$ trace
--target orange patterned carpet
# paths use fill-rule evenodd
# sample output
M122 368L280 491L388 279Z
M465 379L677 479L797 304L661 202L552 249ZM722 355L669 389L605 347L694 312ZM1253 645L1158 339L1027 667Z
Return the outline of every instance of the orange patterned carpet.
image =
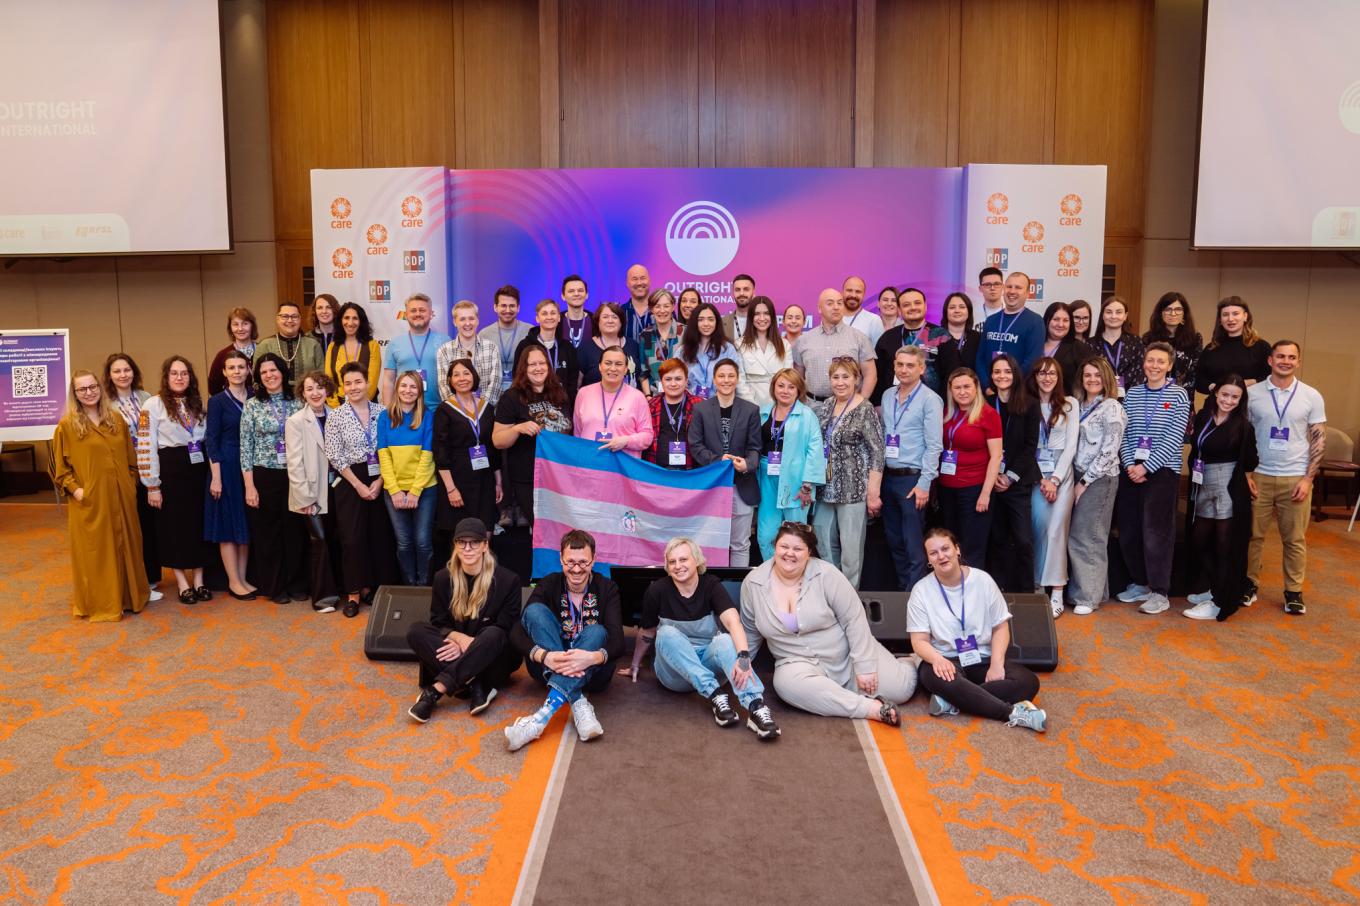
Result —
M481 721L449 706L422 728L404 716L414 688L414 666L373 664L361 656L363 620L314 615L307 605L219 600L189 609L167 600L119 623L88 625L69 617L65 518L55 506L0 506L0 901L30 903L508 903L554 753L550 744L507 755L499 728L540 696L525 680L517 682ZM1309 616L1288 619L1279 611L1278 545L1269 546L1264 600L1225 624L1198 624L1171 613L1149 618L1122 604L1060 622L1064 667L1043 681L1052 730L1044 737L973 719L928 719L918 697L898 733L878 727L874 734L943 902L1115 904L1360 902L1360 691L1355 653L1360 602L1353 571L1360 540L1333 521L1313 526Z

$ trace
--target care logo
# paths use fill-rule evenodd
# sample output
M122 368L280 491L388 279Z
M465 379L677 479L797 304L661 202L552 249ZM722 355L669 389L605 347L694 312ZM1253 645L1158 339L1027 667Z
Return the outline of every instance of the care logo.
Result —
M421 216L423 209L423 202L418 196L410 195L403 199L401 206L402 218L400 224L403 228L415 228L423 226L423 220Z
M665 234L666 248L673 262L687 273L701 276L716 273L732 262L740 246L740 231L736 220L730 211L716 202L701 200L688 203L677 210L668 223Z
M424 250L406 250L403 254L403 271L406 273L417 273L421 274L425 273L426 267L426 254Z
M1006 194L999 192L990 194L986 202L986 207L989 215L986 219L987 224L1008 224L1008 219L1005 215L1009 208L1009 200Z
M1028 221L1021 232L1024 243L1021 247L1021 251L1027 253L1042 253L1044 249L1042 243L1045 233L1044 225L1038 221Z
M367 254L371 256L378 255L386 255L390 252L386 245L388 234L386 227L381 224L372 224L367 228L366 237L368 244Z
M332 219L330 225L332 229L352 229L352 222L349 218L352 212L352 204L346 197L338 196L331 201L330 208Z
M353 279L354 273L351 268L353 263L353 255L350 249L343 247L334 249L331 259L334 268L331 273L332 279Z
M1066 194L1061 200L1059 205L1061 214L1058 223L1062 226L1082 226L1081 214L1083 207L1083 202L1080 194Z
M1076 277L1080 276L1079 264L1080 260L1080 252L1077 246L1071 245L1064 245L1058 252L1058 261L1060 266L1057 270L1057 276L1064 277Z
M369 289L368 298L370 302L391 302L391 280L370 280L368 285Z
M1009 271L1009 248L986 248L984 251L984 261L986 267L994 267L1004 271Z

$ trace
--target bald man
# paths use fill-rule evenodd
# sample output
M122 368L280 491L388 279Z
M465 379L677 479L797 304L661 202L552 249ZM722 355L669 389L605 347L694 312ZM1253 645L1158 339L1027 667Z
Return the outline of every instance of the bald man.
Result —
M864 279L858 276L850 276L844 280L841 292L844 304L844 320L848 325L864 334L872 348L885 331L881 319L876 313L864 309L864 300L867 288Z
M633 264L626 273L626 282L630 296L630 304L623 306L626 322L623 326L625 337L641 345L643 331L655 325L649 306L650 284L650 276L646 267L641 264Z
M1002 310L988 316L983 325L983 337L979 347L976 369L983 388L990 386L991 360L1008 352L1019 361L1022 373L1015 378L1021 381L1036 360L1041 357L1046 336L1046 327L1042 317L1025 306L1029 295L1030 277L1022 272L1012 272L1004 282Z
M861 366L861 394L868 399L876 384L874 350L866 335L852 328L844 318L844 304L842 294L831 287L822 291L818 299L818 308L821 318L821 325L804 331L794 346L792 362L805 379L809 395L815 400L823 400L831 396L829 367L834 358L851 357Z

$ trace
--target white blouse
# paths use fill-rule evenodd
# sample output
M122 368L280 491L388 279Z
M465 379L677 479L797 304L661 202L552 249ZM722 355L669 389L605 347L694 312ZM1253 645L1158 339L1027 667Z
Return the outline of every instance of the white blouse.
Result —
M150 489L161 485L159 453L161 449L188 446L191 442L202 444L206 430L206 414L196 422L192 422L186 410L181 407L178 412L171 414L167 413L164 402L158 395L148 397L143 406L143 417L137 445L140 478L144 486Z
M763 350L755 346L740 346L738 350L743 365L744 377L737 390L737 395L760 406L772 404L770 384L774 374L785 368L791 367L791 349L786 343L783 357L777 356L772 345L766 344Z

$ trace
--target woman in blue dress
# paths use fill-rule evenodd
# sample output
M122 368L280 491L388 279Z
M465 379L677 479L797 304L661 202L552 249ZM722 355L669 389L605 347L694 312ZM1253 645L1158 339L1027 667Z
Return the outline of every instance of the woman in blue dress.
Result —
M240 425L242 412L249 395L250 360L238 349L227 354L223 363L223 371L227 387L208 401L205 446L211 473L204 514L204 540L218 543L228 582L229 593L238 600L254 600L256 589L245 578L248 559L249 535L245 509L243 477L240 466Z

